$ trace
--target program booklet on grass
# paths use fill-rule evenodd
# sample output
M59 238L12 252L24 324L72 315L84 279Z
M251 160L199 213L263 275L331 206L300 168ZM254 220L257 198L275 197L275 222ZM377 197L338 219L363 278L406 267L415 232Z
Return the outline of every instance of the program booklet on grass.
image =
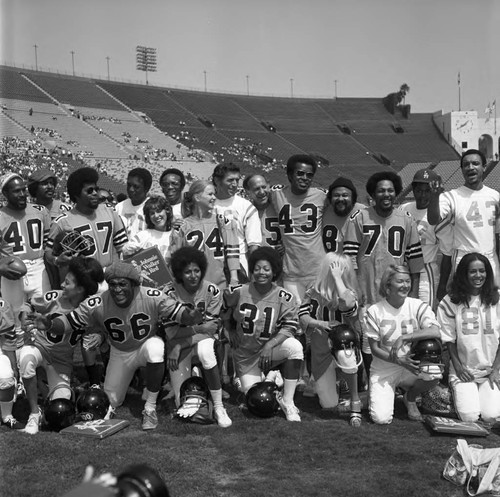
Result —
M60 431L60 433L67 435L81 435L86 437L102 439L111 435L112 435L125 428L130 424L128 420L112 419L109 420L99 419L98 420L88 421L81 421Z
M145 249L130 257L125 259L126 262L130 262L138 268L142 277L142 286L161 288L166 284L173 280L171 273L163 257L157 247L151 247L146 249Z
M473 436L485 436L489 435L489 431L484 427L478 423L461 421L444 417L434 416L425 416L425 421L434 431L438 433L459 434Z

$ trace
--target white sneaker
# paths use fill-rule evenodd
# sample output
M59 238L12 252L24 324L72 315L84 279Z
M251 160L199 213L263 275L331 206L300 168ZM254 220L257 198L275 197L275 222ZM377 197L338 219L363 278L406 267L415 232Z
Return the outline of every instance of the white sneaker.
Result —
M143 418L142 425L142 429L146 431L156 429L158 426L158 419L157 415L156 410L148 410L144 409L142 412Z
M302 422L299 414L299 409L293 404L285 404L282 394L278 394L276 397L278 402L288 421L297 422Z
M33 435L37 434L39 431L41 420L41 412L37 412L39 413L33 413L29 415L28 421L24 430L24 432Z
M221 407L215 407L214 410L214 416L216 420L218 425L223 428L226 428L231 426L232 425L232 421L229 417L224 407L220 406Z

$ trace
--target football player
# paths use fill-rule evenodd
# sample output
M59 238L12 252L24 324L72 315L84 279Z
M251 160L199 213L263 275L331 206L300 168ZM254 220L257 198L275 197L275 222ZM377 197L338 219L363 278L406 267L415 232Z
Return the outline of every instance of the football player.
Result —
M246 177L243 182L243 187L246 191L248 197L257 210L261 222L262 242L262 246L269 246L276 249L283 256L284 250L281 240L281 233L279 227L279 223L277 214L270 201L269 185L267 179L263 176L259 174L253 174Z
M25 425L19 422L12 414L13 405L16 398L16 378L15 371L17 370L16 359L17 341L15 331L15 322L14 315L11 305L6 301L0 298L0 411L2 424L12 429L20 430L25 428Z
M204 279L207 269L207 260L204 254L193 247L183 247L173 253L170 263L175 281L168 284L164 290L167 295L176 301L199 309L203 316L203 323L191 327L181 326L176 321L164 322L164 327L166 335L167 359L167 366L170 371L170 377L175 396L176 404L179 408L181 386L185 380L191 376L192 363L193 357L197 356L201 364L214 406L214 415L219 427L229 427L232 423L222 403L222 392L221 381L214 348L215 341L214 337L219 329L219 316L222 303L222 293L216 285Z
M146 229L146 221L143 209L149 193L152 183L152 176L148 169L138 167L133 169L128 173L127 182L127 190L128 198L118 203L115 207L116 212L121 216L129 238L131 238L141 231Z
M186 305L177 302L159 290L140 286L140 274L132 264L119 261L109 266L104 274L109 288L100 296L89 297L76 310L52 320L48 317L38 316L37 326L55 335L82 331L89 327L103 330L110 344L110 358L105 376L104 389L110 400L110 410L107 417L111 417L117 407L123 403L129 385L136 370L141 367L145 367L146 387L142 426L143 430L157 429L158 423L156 404L164 373L164 342L157 334L158 323L162 318L188 326L201 323L203 319L202 314L196 309L191 309ZM99 346L102 341L102 336L96 332L88 337L85 346L89 348Z
M29 316L32 311L53 317L66 314L74 309L87 298L97 292L98 286L104 279L102 267L97 260L90 258L76 257L70 261L65 279L62 284L62 290L52 290L39 297L31 299L30 305L24 310L23 327L29 337L19 352L19 368L26 391L26 396L30 406L30 413L25 431L30 434L38 434L41 418L41 411L38 405L37 368L42 368L46 371L49 389L49 400L60 398L71 399L72 395L70 384L73 370L73 362L74 350L81 338L81 334L77 331L61 336L37 330Z
M432 388L438 383L438 379L424 379L420 377L419 362L411 358L411 344L427 338L440 338L440 327L432 310L427 304L417 299L409 297L411 282L409 269L405 266L391 264L384 272L381 279L379 291L383 299L368 308L366 315L367 335L373 356L373 362L371 370L369 407L372 420L377 424L388 424L392 422L394 409L395 389L399 387L405 389L404 402L408 411L408 418L413 421L422 421L422 417L416 403L416 398L419 394Z
M175 168L167 168L161 175L159 182L163 193L172 208L174 218L178 219L182 219L181 208L182 193L186 184L186 180L183 172Z
M329 186L327 197L328 203L323 215L322 226L322 234L324 247L327 252L337 252L342 253L343 249L343 241L345 234L345 227L350 215L357 210L365 208L363 204L357 203L357 191L352 181L347 178L339 177Z
M304 355L302 345L295 337L298 326L298 309L295 296L275 283L282 271L282 263L279 254L271 247L261 247L252 252L249 258L250 283L230 287L224 294L224 316L225 326L229 333L237 375L241 381L243 393L247 392L254 384L262 381L262 374L267 375L270 370L280 368L284 379L283 393L277 399L288 421L301 422L298 408L294 405L294 396ZM235 330L233 324L235 320L236 324Z
M69 175L67 183L67 188L71 201L75 202L75 206L68 212L63 213L55 219L51 227L47 244L46 255L48 262L59 267L63 277L66 271L69 262L76 254L65 253L54 255L55 241L66 233L74 230L86 237L91 239L93 246L91 253L86 252L80 255L96 258L104 269L118 259L122 248L128 239L127 234L120 216L112 209L99 202L97 182L99 178L98 172L94 169L89 167L84 167L78 169Z
M262 242L261 228L260 221L257 211L252 203L237 194L241 175L239 167L231 163L227 164L223 163L216 166L213 172L212 178L216 191L216 210L218 214L236 222L237 231L239 243L240 275L240 281L248 281L248 255L259 246Z
M423 267L423 258L420 240L415 222L409 214L395 208L395 199L402 189L402 182L400 177L391 171L374 173L368 180L366 186L367 192L374 201L375 205L364 209L358 210L351 215L347 224L344 242L344 253L352 257L353 263L356 267L361 295L359 301L365 307L375 303L379 300L378 290L383 272L391 264L408 264L412 282L410 296L418 297L419 277ZM370 350L367 340L363 340L363 347L365 368L369 374L371 359ZM363 315L364 309L359 311Z
M491 262L495 276L496 283L500 284L500 277L498 255L500 245L498 238L500 230L499 213L500 193L484 185L483 177L486 159L483 153L478 150L470 149L462 154L460 165L464 180L464 185L442 194L443 189L440 181L432 181L431 186L431 194L428 209L428 220L430 225L436 225L436 231L438 235L445 226L451 226L452 256L453 271L466 253L477 252L486 256ZM444 294L444 289L449 277L449 273L441 275L439 286L441 287L440 295Z
M56 173L48 169L40 169L32 174L29 178L27 187L30 194L38 205L43 205L49 212L52 221L53 220L62 213L70 210L71 206L59 200L54 198L57 185L57 177Z
M26 183L22 177L14 173L8 173L0 178L0 189L6 198L8 204L0 210L0 231L3 241L2 247L5 253L19 257L25 264L27 268L27 273L22 279L14 280L2 277L1 282L1 296L11 304L15 316L17 334L21 333L18 317L22 304L30 298L41 295L50 289L50 283L44 261L44 251L50 226L50 218L49 213L45 207L35 204L27 204L27 198Z

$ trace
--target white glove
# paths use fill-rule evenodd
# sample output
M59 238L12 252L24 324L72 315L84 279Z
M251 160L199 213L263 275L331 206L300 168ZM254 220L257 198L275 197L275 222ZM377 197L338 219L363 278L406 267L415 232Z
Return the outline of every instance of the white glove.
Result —
M202 399L194 397L192 398L188 398L184 403L177 411L177 414L179 417L186 418L193 416L200 408L202 403Z

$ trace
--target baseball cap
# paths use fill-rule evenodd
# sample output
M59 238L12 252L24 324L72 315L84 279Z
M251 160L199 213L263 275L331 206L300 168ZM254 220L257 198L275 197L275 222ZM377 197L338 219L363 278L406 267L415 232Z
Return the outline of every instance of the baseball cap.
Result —
M423 168L425 169L418 170L415 174L413 178L412 183L424 183L428 184L433 181L439 180L440 176L432 170L431 169Z
M55 173L52 171L48 169L41 169L36 171L29 177L28 184L37 183L43 182L44 181L50 178L54 178L57 182L57 177Z

